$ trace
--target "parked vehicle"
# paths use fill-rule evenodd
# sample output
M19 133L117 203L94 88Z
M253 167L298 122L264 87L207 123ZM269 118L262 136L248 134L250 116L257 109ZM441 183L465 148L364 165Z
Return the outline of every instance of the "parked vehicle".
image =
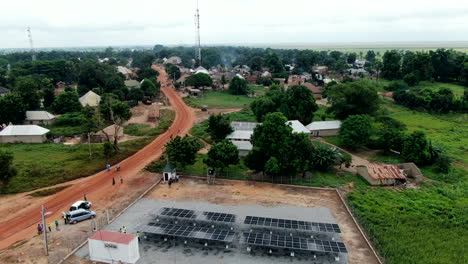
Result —
M90 209L92 205L92 203L87 201L77 201L70 207L69 211L74 211L80 209Z
M95 211L82 209L77 209L77 210L69 212L64 212L64 215L65 213L67 223L71 224L75 224L78 222L85 220L94 218L96 215Z

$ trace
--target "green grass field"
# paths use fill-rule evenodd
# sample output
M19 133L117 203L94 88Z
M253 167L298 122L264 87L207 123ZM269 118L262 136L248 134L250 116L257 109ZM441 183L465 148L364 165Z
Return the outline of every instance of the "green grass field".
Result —
M235 95L231 94L227 91L206 91L202 96L198 97L193 97L187 98L184 100L189 101L190 105L194 106L200 106L205 105L211 108L231 108L246 107L256 98L252 97L249 97L245 95Z
M147 124L129 124L124 127L124 133L133 136L156 136L164 132L172 123L175 118L175 111L168 109L160 109L160 117L159 126L152 128Z
M414 88L421 89L429 89L435 91L437 91L441 89L446 88L450 89L454 93L456 97L462 97L464 93L464 89L466 89L466 87L460 85L448 83L432 82L425 81L420 83L416 86L412 87Z
M14 166L18 169L18 174L12 178L8 187L2 190L2 193L14 193L28 191L43 187L49 186L82 177L86 177L104 169L107 163L114 164L133 154L153 140L153 137L127 141L120 144L121 153L110 158L104 158L102 144L92 144L92 158L89 159L88 144L80 144L72 146L51 143L39 144L0 144L0 148L13 152L14 156Z
M452 158L466 167L468 166L468 114L464 114L460 113L456 114L446 114L442 115L425 113L409 109L384 100L384 106L389 112L389 116L390 116L406 124L409 132L419 130L425 132L427 137L431 139L433 143L444 147Z

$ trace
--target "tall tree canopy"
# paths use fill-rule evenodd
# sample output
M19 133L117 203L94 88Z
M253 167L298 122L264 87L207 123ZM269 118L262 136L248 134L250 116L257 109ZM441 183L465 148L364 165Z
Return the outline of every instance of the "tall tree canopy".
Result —
M367 115L351 115L345 120L343 122L340 129L340 136L342 143L346 146L355 147L360 145L364 145L368 143L371 135L372 125L372 119Z
M207 130L211 137L215 142L218 142L224 140L226 136L233 132L233 130L230 124L230 121L228 117L223 115L217 114L219 115L210 115L210 116L208 120L208 126Z
M211 167L222 170L230 165L234 165L239 163L239 156L238 158L239 153L237 148L230 140L224 140L212 146L209 151L207 157L204 161L205 164Z
M80 111L81 107L82 107L79 101L78 93L74 92L63 92L56 98L52 105L52 108L55 113L59 114L63 114L69 112L76 112Z
M383 57L382 76L385 78L390 80L401 79L401 57L400 53L396 50L392 50L390 51L386 51Z
M195 138L186 136L182 138L178 136L173 139L165 145L165 153L168 157L169 161L178 165L184 169L187 165L194 164L196 159L196 153L202 148L202 144Z
M10 93L0 98L0 124L7 124L11 123L16 124L21 123L25 118L25 114L27 109L25 105L21 96L17 93Z
M17 170L16 169L13 165L13 160L14 158L13 153L0 149L0 181L4 186L8 185L8 184L12 177L13 177L17 174Z
M213 83L211 77L207 74L201 73L197 73L199 74L192 75L186 78L185 83L186 86L192 86L196 88L208 87L213 85Z
M344 119L350 115L368 114L371 115L375 113L379 108L380 101L377 92L374 87L364 83L358 82L350 82L331 86L327 91L327 95L332 106L326 111L333 112L339 119Z
M248 88L246 80L241 78L237 76L236 76L230 81L229 88L230 92L236 95L244 95L248 93Z

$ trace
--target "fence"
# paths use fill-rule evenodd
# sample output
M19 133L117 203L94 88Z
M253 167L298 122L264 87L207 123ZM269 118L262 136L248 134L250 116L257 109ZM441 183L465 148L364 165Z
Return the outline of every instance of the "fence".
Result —
M237 169L231 169L229 168L222 171L216 171L215 178L223 179L238 180L252 181L261 182L265 182L279 184L302 185L313 185L313 174L309 172L303 175L287 175L271 176L260 173L255 174L247 172ZM191 176L195 176L206 177L207 173L208 167L204 167L200 168L189 168L185 169L182 173L184 175Z

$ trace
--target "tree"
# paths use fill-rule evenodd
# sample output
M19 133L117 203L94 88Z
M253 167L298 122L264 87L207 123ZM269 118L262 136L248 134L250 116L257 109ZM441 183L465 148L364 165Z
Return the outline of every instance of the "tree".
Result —
M0 124L9 124L10 122L14 124L21 123L25 119L26 107L21 96L17 93L10 93L0 98Z
M149 79L144 79L142 84L141 85L140 89L144 92L145 95L151 97L151 98L155 97L156 93L158 92L156 84L151 80Z
M230 121L228 117L219 114L217 115L211 115L208 120L208 126L207 130L211 137L215 142L218 142L224 140L226 136L233 132L233 130L230 124Z
M208 87L213 85L213 83L211 77L207 74L201 73L197 73L199 74L192 75L186 78L185 83L186 86L192 86L195 88Z
M367 115L351 115L345 120L343 122L340 129L340 135L341 141L345 146L354 147L367 144L369 140L371 135L372 123L372 119Z
M270 53L266 55L265 64L270 70L273 73L279 73L284 72L284 68L283 63L276 53Z
M350 64L354 64L356 60L357 56L357 54L355 53L349 53L347 57L347 63Z
M344 119L350 115L368 114L371 115L378 111L380 102L377 92L374 87L360 82L352 82L348 83L334 85L328 89L327 94L328 98L331 103L331 107L326 112L333 112L339 119Z
M263 172L265 165L269 158L274 157L278 159L281 167L286 167L287 155L285 155L286 149L288 144L288 140L292 132L292 128L286 124L287 119L282 113L276 112L274 113L270 113L265 116L263 124L257 126L254 130L254 132L251 138L252 145L257 149L259 153L250 153L247 155L254 155L257 160L253 161L250 157L250 161L257 163L256 165L249 163L248 167L255 168L261 167Z
M461 73L460 76L465 86L468 86L468 62L465 62L462 67Z
M69 112L75 112L80 111L81 107L79 100L78 94L75 92L63 92L56 98L52 105L52 108L55 113L59 114L63 114Z
M260 56L256 56L252 58L250 65L251 70L256 71L261 71L262 67L262 58Z
M164 153L168 156L169 161L175 163L183 168L184 168L188 165L194 164L196 159L196 153L202 148L202 144L195 138L186 136L182 138L178 136L173 139L165 145Z
M46 108L50 107L53 103L55 99L55 92L53 88L51 87L49 87L44 89L43 96L44 101L43 102L43 106Z
M298 120L304 124L308 124L312 121L313 117L313 113L318 110L318 107L313 96L312 92L306 87L302 85L296 85L289 88L286 92L285 100L283 104L284 106L284 111L282 111L286 116L290 120Z
M266 161L264 172L268 175L276 176L280 174L281 170L278 160L274 157L270 157L267 162Z
M39 96L37 93L38 88L39 88L38 84L35 80L28 76L23 76L25 77L18 77L15 89L19 94L22 97L24 105L26 105L27 109L30 110L35 110L40 108L40 101Z
M404 133L400 130L394 128L384 127L378 133L379 137L377 141L377 143L385 152L389 152L390 150L394 150L400 152L401 152L403 147L403 143L405 139L405 137Z
M383 77L390 80L400 79L401 77L401 57L400 53L396 50L390 50L392 51L387 51L385 52L383 57L382 74Z
M225 86L227 83L228 83L226 78L225 75L222 75L221 78L221 82L223 90Z
M326 171L330 169L340 157L342 155L341 154L335 147L331 147L324 144L321 144L316 147L311 159L311 167L320 171Z
M247 82L243 79L237 76L235 76L231 81L229 85L229 89L231 92L232 93L236 95L243 95L247 94L248 90Z
M170 79L174 80L174 81L178 80L181 76L180 68L175 65L168 63L165 67L167 73Z
M431 154L430 150L431 150L430 144L427 139L425 134L421 131L415 131L407 137L404 142L402 151L401 155L405 160L409 162L413 162L417 164L424 164L428 163L431 159Z
M370 50L368 51L367 52L365 56L366 62L369 62L374 63L375 61L376 55L374 51Z
M105 118L113 124L114 131L113 144L114 149L116 153L120 153L120 149L118 145L118 141L119 137L117 136L120 132L123 127L124 122L130 119L132 115L129 106L125 103L117 100L113 94L104 94L101 99L101 102L99 106L100 111ZM101 115L100 113L98 113L96 122L101 123L96 126L98 127L102 127L102 120L100 119ZM108 142L111 138L103 128L102 132L106 135Z
M419 82L419 80L417 76L413 73L410 73L406 74L403 78L404 82L408 84L410 86L414 86L418 84Z
M17 170L16 169L13 165L13 160L14 158L13 153L5 150L0 149L0 183L1 181L3 186L7 186L10 180L17 174Z
M277 107L275 103L270 97L265 95L261 95L252 102L250 106L258 121L261 122L266 114L277 111Z
M138 88L135 88L130 90L128 95L128 99L135 101L142 101L145 95L144 91L142 89Z
M206 165L214 168L222 170L230 165L235 165L239 163L239 159L238 155L239 155L237 148L232 142L227 140L224 140L212 146L209 151L207 157L204 161Z

